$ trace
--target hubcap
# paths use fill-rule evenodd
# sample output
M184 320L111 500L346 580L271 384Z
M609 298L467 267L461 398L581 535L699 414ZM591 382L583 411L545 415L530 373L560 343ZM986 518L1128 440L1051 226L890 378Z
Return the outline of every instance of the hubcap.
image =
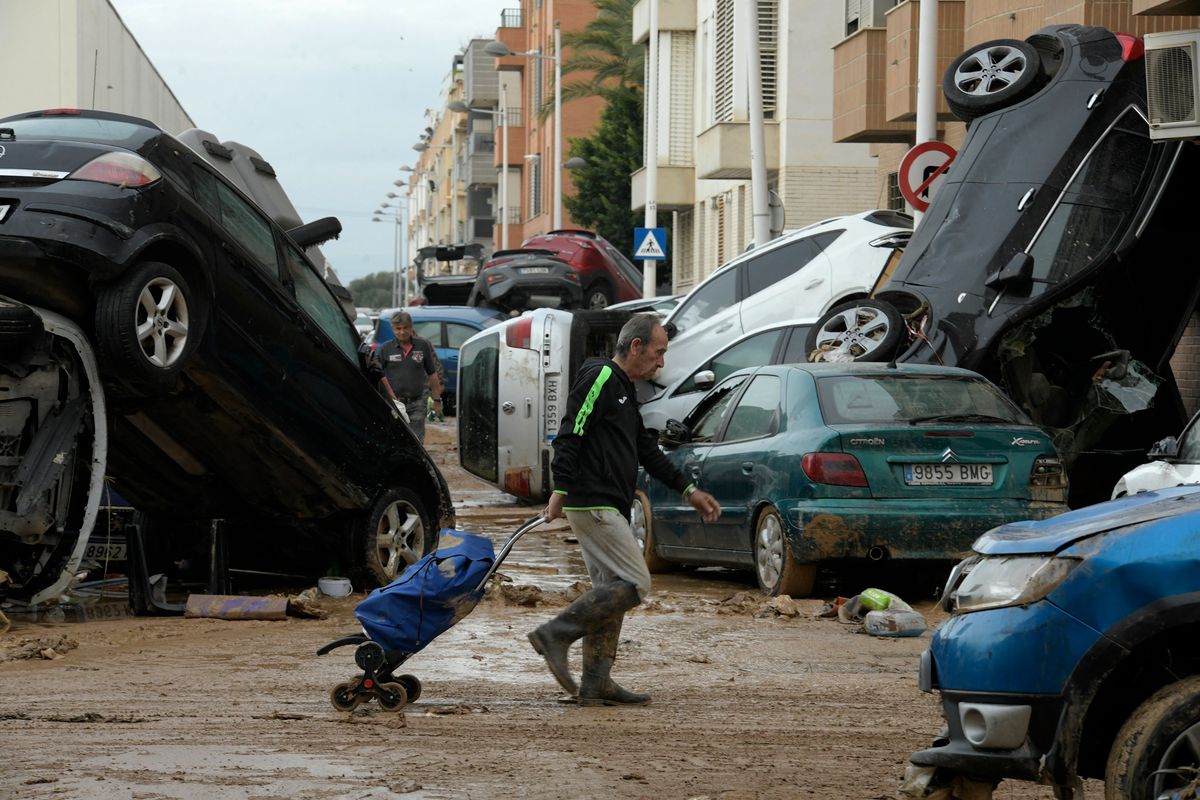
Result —
M756 564L760 581L764 587L769 588L777 585L782 572L784 553L784 540L782 528L778 519L774 514L765 514L760 521L756 535Z
M826 321L817 333L816 348L821 352L821 360L834 361L857 359L876 349L887 337L890 331L890 325L887 317L880 309L869 306L859 306L847 309Z
M152 280L144 286L139 295L135 315L136 336L142 352L152 365L164 369L171 367L182 355L187 343L189 316L186 300L176 284L168 278L160 277Z
M395 501L388 506L378 522L376 534L377 556L387 579L391 580L398 576L403 570L420 558L424 539L424 525L419 515L411 505L404 501Z
M1153 797L1157 800L1170 800L1183 797L1195 797L1194 784L1200 776L1200 722L1183 731L1167 748L1154 774L1154 786ZM1178 790L1191 786L1194 791L1181 795Z
M608 307L608 301L606 296L601 292L597 292L591 295L589 305L590 309L602 309Z
M964 60L955 71L954 82L958 89L968 95L985 97L1002 91L1015 82L1026 71L1027 63L1025 55L1019 50L1007 45L1000 45L980 50Z

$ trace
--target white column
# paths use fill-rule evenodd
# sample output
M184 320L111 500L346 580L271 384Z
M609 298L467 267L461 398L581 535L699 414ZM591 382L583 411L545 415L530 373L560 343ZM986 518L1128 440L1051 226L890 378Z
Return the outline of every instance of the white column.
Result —
M658 110L658 50L659 28L658 5L661 0L649 0L648 82L646 89L645 130L646 145L645 182L646 191L644 219L644 227L652 228L657 226L657 206ZM656 297L657 275L657 260L643 260L643 298Z
M502 133L502 160L500 178L500 201L499 205L501 214L500 249L508 249L508 170L508 129L506 94L506 88L501 79L500 94L500 124L499 129Z
M937 140L937 122L936 118L937 94L940 90L937 73L938 0L922 0L919 7L919 23L918 42L916 144ZM919 223L922 213L914 211L915 222Z
M755 247L762 247L770 241L770 216L765 157L765 142L758 19L757 10L758 0L739 0L743 6L743 16L746 22L747 46L748 111L749 115L752 207L754 240Z
M562 225L562 194L563 190L562 181L563 174L561 85L562 77L562 61L560 31L559 25L556 20L554 30L555 100L554 125L555 129L554 150L554 204L552 220L553 229L560 229Z

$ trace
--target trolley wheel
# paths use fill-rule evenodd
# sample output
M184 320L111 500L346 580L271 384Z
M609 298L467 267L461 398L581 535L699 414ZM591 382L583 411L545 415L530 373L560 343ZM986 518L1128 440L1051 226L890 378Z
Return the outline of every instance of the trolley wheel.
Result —
M351 712L367 699L357 691L359 684L358 680L341 683L334 687L330 694L330 702L337 711Z
M404 685L396 682L389 682L376 685L376 697L382 709L386 711L397 711L403 708L408 702L409 698Z
M377 642L369 641L358 646L355 651L355 664L367 673L373 673L380 669L386 662L384 650Z
M421 697L422 687L421 681L415 676L410 674L404 674L397 677L397 681L403 686L406 691L409 704L415 702Z

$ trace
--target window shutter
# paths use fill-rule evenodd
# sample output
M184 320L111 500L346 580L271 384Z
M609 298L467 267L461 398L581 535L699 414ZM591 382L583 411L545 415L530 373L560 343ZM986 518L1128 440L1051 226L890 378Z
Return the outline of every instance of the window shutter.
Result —
M734 100L733 84L734 78L734 0L717 0L714 81L714 122L727 122L732 120Z
M778 0L758 0L757 4L761 79L764 119L775 119L777 107L778 85Z
M668 163L672 165L689 165L693 164L694 128L694 111L693 104L695 71L694 66L695 37L693 32L672 31L671 35L670 94L670 114Z

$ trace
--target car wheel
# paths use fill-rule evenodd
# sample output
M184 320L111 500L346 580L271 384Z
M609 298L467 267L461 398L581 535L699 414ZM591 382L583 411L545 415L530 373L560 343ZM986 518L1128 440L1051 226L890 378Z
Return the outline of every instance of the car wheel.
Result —
M373 585L384 585L394 580L410 565L435 548L438 532L422 501L409 489L388 490L376 503L368 515L359 517L354 538L357 563L355 571L361 582Z
M1118 733L1108 759L1105 775L1105 797L1111 800L1135 797L1167 797L1184 796L1176 791L1193 784L1200 765L1200 754L1193 744L1200 739L1200 677L1192 676L1162 688L1137 708Z
M887 302L871 299L863 299L838 305L825 314L809 331L806 343L810 361L829 361L833 362L856 361L876 362L889 360L899 347L904 334L903 320L896 308Z
M657 555L653 537L652 510L647 496L640 490L635 493L634 501L631 510L631 526L635 539L642 551L648 571L652 574L662 574L672 571L675 565Z
M1013 39L1000 39L983 43L969 49L951 63L943 77L943 89L949 109L961 120L969 122L976 118L1013 104L1034 94L1044 81L1039 52L1029 43Z
M598 280L592 283L584 293L584 307L593 310L599 310L608 307L612 302L612 291L606 281Z
M805 597L811 594L815 581L817 564L796 562L777 510L769 506L760 512L755 522L753 548L756 575L761 591L773 596L784 594L796 597Z
M199 307L187 282L175 268L161 262L143 262L121 277L98 290L96 305L96 336L98 348L103 359L120 370L129 383L139 390L152 393L169 389L197 344L201 327L197 312Z

